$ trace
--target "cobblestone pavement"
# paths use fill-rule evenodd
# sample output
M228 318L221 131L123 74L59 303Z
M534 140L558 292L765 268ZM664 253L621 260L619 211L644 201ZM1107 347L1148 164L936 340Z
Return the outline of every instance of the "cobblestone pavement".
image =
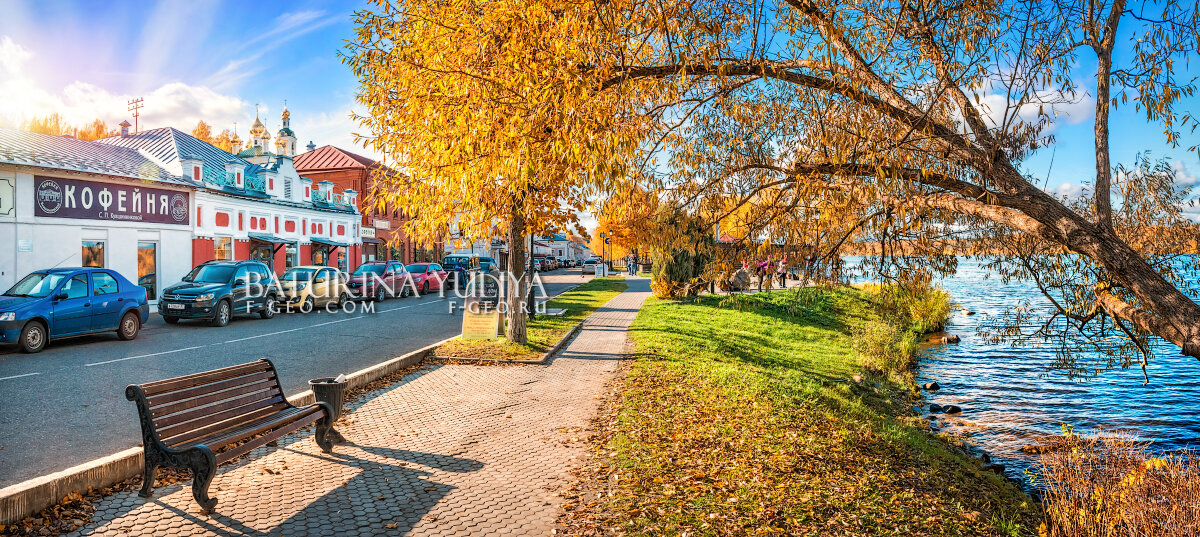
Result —
M82 535L549 535L563 503L557 492L569 484L571 469L584 454L583 429L596 411L604 384L612 378L625 348L627 329L649 292L648 279L630 279L629 289L590 316L579 335L548 365L492 366L434 364L355 404L338 428L351 443L336 446L332 455L321 454L309 431L284 438L278 449L260 448L242 461L222 468L212 483L211 494L220 500L212 514L202 514L191 498L189 483L160 487L152 499L142 499L133 492L121 492L99 502L93 523L83 528Z

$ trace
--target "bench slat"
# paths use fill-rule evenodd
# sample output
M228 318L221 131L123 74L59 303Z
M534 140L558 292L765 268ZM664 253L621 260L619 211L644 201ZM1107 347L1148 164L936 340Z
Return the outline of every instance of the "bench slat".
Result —
M320 408L294 408L275 413L263 418L236 428L181 443L174 445L178 449L185 449L194 445L203 444L215 451L250 437L302 418L315 412L320 413Z
M154 422L157 429L161 430L166 429L173 425L189 422L241 407L258 404L259 406L242 409L247 412L277 402L285 401L282 395L273 391L261 390L253 393L230 399L205 407L191 410L155 419ZM204 423L191 424L190 428L206 425L214 422L210 420Z
M143 391L148 397L172 391L188 388L255 372L273 370L267 361L257 361L229 367L147 383L140 385Z
M169 392L152 397L148 397L149 407L153 409L175 402L224 390L229 388L274 378L274 372L265 371L216 382L176 391Z
M217 454L217 458L218 464L231 460L252 450L318 421L321 417L321 413L314 413L306 416L277 429L261 437L250 440L243 444Z
M263 391L269 392L261 398L279 395L277 385L274 379L267 379L219 392L212 393L190 399L177 402L151 409L151 415L157 424L161 418L193 409L199 411L211 404L235 399L245 395Z
M165 428L159 430L161 440L168 446L185 442L191 439L207 436L229 429L238 427L253 421L287 409L289 406L280 398L262 401L209 416L193 422L188 422Z

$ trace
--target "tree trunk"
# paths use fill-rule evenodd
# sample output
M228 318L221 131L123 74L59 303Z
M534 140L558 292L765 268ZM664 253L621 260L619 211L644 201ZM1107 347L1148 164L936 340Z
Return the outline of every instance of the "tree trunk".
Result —
M526 225L524 217L516 207L511 211L508 238L509 251L508 260L508 273L509 287L507 299L507 319L506 336L509 341L516 343L523 344L527 342L526 332L527 316L524 303L525 251L525 235Z

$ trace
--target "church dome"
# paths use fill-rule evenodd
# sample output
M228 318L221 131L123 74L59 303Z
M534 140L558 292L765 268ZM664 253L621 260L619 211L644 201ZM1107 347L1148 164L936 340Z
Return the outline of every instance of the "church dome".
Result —
M266 127L257 116L250 130L250 134L252 138L260 138L269 137Z

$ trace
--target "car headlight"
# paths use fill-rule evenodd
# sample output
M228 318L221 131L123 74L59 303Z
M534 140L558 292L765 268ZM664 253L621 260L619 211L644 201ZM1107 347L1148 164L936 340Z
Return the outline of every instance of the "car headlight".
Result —
M295 283L294 290L298 291L302 291L308 286L308 282L300 282L296 284Z
M193 299L197 302L201 302L210 301L215 297L214 293L209 293L205 294L198 295Z
M0 314L0 321L15 321L15 312L4 312Z

